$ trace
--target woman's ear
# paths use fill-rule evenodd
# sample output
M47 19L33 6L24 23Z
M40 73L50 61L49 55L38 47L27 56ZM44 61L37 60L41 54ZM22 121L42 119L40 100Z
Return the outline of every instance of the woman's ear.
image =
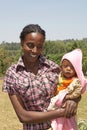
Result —
M22 40L21 39L20 43L23 48L24 41Z

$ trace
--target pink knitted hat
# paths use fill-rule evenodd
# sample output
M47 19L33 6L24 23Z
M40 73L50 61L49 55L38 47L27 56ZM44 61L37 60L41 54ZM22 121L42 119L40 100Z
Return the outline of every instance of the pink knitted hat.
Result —
M62 61L65 59L69 60L73 66L76 72L78 77L81 82L82 86L82 93L85 92L86 88L87 80L84 76L82 69L82 51L80 49L76 49L72 51L68 53L67 53L62 57Z

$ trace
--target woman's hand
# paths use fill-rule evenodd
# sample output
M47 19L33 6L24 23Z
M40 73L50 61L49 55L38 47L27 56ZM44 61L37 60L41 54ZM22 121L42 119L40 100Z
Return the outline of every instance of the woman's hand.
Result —
M68 119L69 118L74 115L76 114L78 103L72 100L68 100L64 103L63 107L65 107L65 115Z

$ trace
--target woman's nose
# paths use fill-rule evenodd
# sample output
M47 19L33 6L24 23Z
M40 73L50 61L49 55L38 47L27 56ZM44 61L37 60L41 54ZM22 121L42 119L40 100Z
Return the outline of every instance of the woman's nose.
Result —
M36 53L37 51L37 47L34 47L32 50L32 52Z

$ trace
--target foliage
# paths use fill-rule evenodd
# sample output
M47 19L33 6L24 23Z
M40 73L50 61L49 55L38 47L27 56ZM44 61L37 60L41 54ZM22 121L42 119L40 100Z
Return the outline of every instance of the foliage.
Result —
M78 121L78 130L87 130L87 122L85 120L82 120Z
M17 62L18 59L20 54L20 50L18 46L17 45L17 44L14 45L12 44L14 43L8 44L10 43L4 43L0 45L0 76L3 76L5 73L8 67L12 64L16 62ZM17 46L14 48L15 45ZM14 46L12 48L12 45Z
M87 38L83 38L85 39L79 40L70 39L64 40L48 41L46 41L44 45L44 49L43 53L48 59L52 60L58 64L60 65L60 62L62 57L65 53L70 51L76 48L81 48L83 53L83 71L86 76L87 74L87 68L86 70L87 66ZM0 75L4 75L8 67L12 64L18 61L19 58L22 53L21 47L19 43L17 43L11 42L13 43L2 42L0 45Z

